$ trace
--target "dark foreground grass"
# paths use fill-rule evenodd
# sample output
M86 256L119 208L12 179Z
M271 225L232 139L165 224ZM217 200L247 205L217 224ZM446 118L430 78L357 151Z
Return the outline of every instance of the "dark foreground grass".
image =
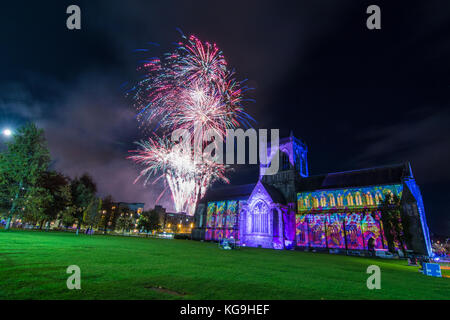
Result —
M405 262L290 251L280 251L251 248L227 251L218 249L216 244L184 240L168 240L96 235L91 236L54 232L20 231L0 231L0 299L450 299L450 279L429 277L420 274L417 267L408 267ZM81 269L81 290L68 290L66 286L66 268L70 265L78 265ZM381 268L381 290L367 290L367 267L374 264Z

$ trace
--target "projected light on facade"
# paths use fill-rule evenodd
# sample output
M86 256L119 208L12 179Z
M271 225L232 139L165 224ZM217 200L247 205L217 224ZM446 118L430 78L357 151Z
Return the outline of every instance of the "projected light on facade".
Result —
M381 218L378 206L387 194L395 194L401 197L402 185L393 185L320 191L297 194L298 212L296 216L296 234L297 246L318 248L349 249L360 250L367 249L372 242L375 249L387 249Z
M239 207L242 205L243 201L231 200L227 201L223 201L209 202L207 205L207 215L205 235L205 240L212 240L217 241L223 238L232 238L239 239L238 218Z

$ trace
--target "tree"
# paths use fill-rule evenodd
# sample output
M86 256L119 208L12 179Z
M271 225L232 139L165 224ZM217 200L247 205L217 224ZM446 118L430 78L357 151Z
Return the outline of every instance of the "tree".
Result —
M93 200L95 196L97 189L95 184L93 180L89 174L85 173L80 178L76 178L72 181L71 186L72 201L75 207L75 212L74 216L77 223L77 229L80 230L81 226L85 212Z
M111 230L115 230L117 226L117 222L119 217L125 212L125 210L124 208L120 208L118 204L114 203L112 207L112 213L110 221L111 221L111 225L110 223Z
M75 216L76 212L76 208L72 201L72 195L71 184L68 180L68 184L62 187L61 190L61 197L64 199L65 205L63 209L60 214L60 220L64 227L66 227L74 224L76 220Z
M44 222L50 220L51 218L48 214L47 209L52 207L53 200L52 196L48 190L40 186L31 187L26 194L24 205L21 216L23 217L24 221L29 222L36 224L40 221L40 229L42 229Z
M109 195L102 199L101 216L99 223L99 228L104 230L103 231L106 235L109 224L111 226L114 219L116 208L114 202L114 201L111 195Z
M91 228L99 223L101 216L102 199L100 198L94 197L89 204L86 209L84 213L83 220L83 222Z
M134 227L134 220L132 216L132 215L124 213L120 215L117 220L117 228L121 230L125 233L125 231L130 232L128 231Z
M147 233L159 230L161 227L160 222L160 218L158 212L154 210L150 210L152 211L143 211L141 215L138 222L138 229L143 230Z
M379 208L381 213L381 219L383 226L384 234L388 243L389 250L394 252L395 246L395 242L398 241L402 249L406 248L406 243L408 243L408 238L409 232L407 228L409 226L408 221L408 217L402 215L400 207L400 198L395 194L386 194L385 198L380 204Z
M35 124L31 123L18 129L17 133L13 135L12 141L6 143L6 150L0 154L0 199L10 208L6 215L7 219L6 229L9 229L11 221L14 215L21 216L24 212L22 209L26 200L30 201L34 197L45 197L36 202L45 202L46 193L37 189L38 182L43 173L47 170L50 162L50 156L43 130L37 128Z
M41 176L39 180L38 185L42 190L42 192L49 197L47 202L41 204L43 210L40 219L41 223L40 224L41 228L45 222L52 221L58 218L67 207L71 205L71 197L67 192L67 188L69 184L69 179L62 174L55 171L45 171Z

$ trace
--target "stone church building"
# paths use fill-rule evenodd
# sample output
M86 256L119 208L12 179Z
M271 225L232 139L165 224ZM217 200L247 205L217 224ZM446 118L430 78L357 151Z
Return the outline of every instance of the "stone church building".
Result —
M420 191L416 183L409 163L380 167L310 176L308 172L307 153L306 145L292 135L279 141L279 172L273 175L263 175L265 167L261 165L259 179L255 184L223 187L209 190L198 205L194 218L195 226L192 232L192 239L218 241L223 238L233 238L238 240L241 246L246 246L279 249L304 249L344 251L353 250L387 250L391 248L411 250L417 254L431 255L431 246L424 208ZM400 200L399 208L403 217L408 220L403 232L410 234L407 244L394 237L390 245L383 226L380 205L387 195L397 195Z

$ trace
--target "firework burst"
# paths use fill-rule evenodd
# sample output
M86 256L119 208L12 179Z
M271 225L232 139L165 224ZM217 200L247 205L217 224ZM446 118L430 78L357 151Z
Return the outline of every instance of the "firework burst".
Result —
M156 177L151 183L155 183L161 179L165 181L167 186L170 190L174 201L175 207L178 212L186 212L193 216L198 199L202 197L211 183L215 181L220 181L229 182L225 176L226 166L210 160L206 160L201 162L195 162L192 150L183 150L173 143L166 139L155 137L154 139L150 138L145 141L138 142L140 149L131 152L136 153L128 158L145 167L140 173L135 182L142 178L144 179L144 185L148 183L152 177ZM166 191L166 187L157 199L159 200Z
M183 128L194 131L194 124L200 123L205 129L212 128L222 132L227 128L234 128L241 123L246 124L249 117L244 111L242 105L242 93L249 89L243 85L234 78L234 73L227 69L227 63L222 53L215 44L203 43L195 36L191 36L184 42L179 42L174 52L166 54L164 59L155 58L147 59L139 69L144 74L142 79L128 93L134 100L134 105L137 110L140 123L144 127L157 123L168 131L172 131L179 128L181 121ZM195 121L185 121L190 117L197 114L202 116Z
M183 41L178 43L174 52L165 54L163 59L153 58L146 60L139 69L143 73L143 77L128 93L133 99L141 127L157 126L165 136L173 130L184 129L190 133L192 141L203 141L187 152L182 153L167 139L151 139L139 143L141 149L130 158L145 167L138 178L145 177L145 184L152 177L156 177L155 181L164 178L171 192L177 211L183 211L193 214L198 200L203 196L210 185L217 180L228 182L225 176L226 166L204 158L202 162L194 161L193 153L202 154L206 142L202 138L205 131L212 131L224 139L227 129L241 125L248 126L249 117L243 110L243 94L248 88L234 78L234 72L229 70L224 55L215 44L204 43L194 36L187 37L183 36Z

